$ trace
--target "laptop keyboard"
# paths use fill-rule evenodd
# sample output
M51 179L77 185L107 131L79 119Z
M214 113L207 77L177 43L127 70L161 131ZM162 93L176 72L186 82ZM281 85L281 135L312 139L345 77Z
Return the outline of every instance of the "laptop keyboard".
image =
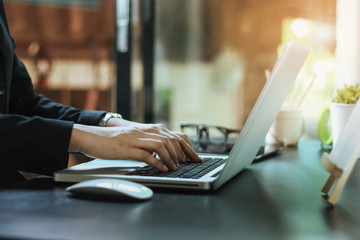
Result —
M129 175L152 176L161 177L186 178L198 179L210 172L224 163L228 158L210 157L204 157L202 163L197 163L190 160L186 163L181 163L178 169L174 171L169 170L168 172L163 172L156 169L150 166L143 167L131 172L127 174Z

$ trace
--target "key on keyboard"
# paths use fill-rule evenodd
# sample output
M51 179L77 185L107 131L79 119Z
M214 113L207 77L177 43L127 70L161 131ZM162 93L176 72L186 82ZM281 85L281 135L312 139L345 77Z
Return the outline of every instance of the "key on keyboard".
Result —
M225 158L207 157L204 158L202 163L198 163L188 160L188 163L185 164L181 163L178 169L174 171L162 172L150 166L147 166L136 170L128 174L132 175L151 176L162 177L187 178L197 179L205 175L224 163L227 159Z

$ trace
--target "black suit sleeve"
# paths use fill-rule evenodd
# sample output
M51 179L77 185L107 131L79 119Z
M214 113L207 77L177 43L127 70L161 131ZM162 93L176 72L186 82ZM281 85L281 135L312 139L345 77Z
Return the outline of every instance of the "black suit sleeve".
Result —
M100 118L105 112L103 111L86 111L52 102L52 101L42 95L35 94L31 80L27 71L23 63L14 55L13 70L11 88L10 103L9 110L11 114L19 114L30 117L33 116L42 116L40 117L71 121L82 124L91 125L97 125Z
M55 171L67 167L69 143L74 122L89 125L96 125L104 112L100 111L85 111L61 105L53 102L44 96L35 94L31 80L22 62L15 56L10 95L9 108L9 114L0 114L0 151L1 159L3 159L15 169L43 174L50 175Z
M10 168L47 175L51 175L55 171L67 167L68 155L68 148L72 130L73 123L69 121L42 118L40 117L27 117L19 115L9 114L0 114L0 142L0 153L2 162Z
M2 89L0 103L0 164L0 181L5 183L14 181L20 177L16 174L16 170L20 170L48 175L52 175L53 172L67 167L68 157L68 149L74 122L89 125L97 125L100 118L105 112L101 111L85 111L55 103L43 96L35 94L30 77L24 65L17 57L15 53L15 44L10 35L4 10L3 1L1 0L0 5L1 28L0 37L0 82L7 87Z
M0 114L0 142L0 153L6 160L11 162L12 167L20 170L50 175L55 171L67 167L68 155L68 150L73 124L74 122L89 125L97 125L100 118L105 112L101 111L85 111L55 103L43 96L35 94L31 80L22 62L15 56L14 58L12 80L10 95L9 114Z

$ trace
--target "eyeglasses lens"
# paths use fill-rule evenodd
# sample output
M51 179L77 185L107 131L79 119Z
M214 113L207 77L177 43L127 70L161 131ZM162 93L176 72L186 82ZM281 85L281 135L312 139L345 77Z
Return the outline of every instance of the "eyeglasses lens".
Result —
M199 139L199 135L197 126L190 126L192 125L188 126L182 128L183 132L187 135L192 143L193 143L194 147L198 144Z

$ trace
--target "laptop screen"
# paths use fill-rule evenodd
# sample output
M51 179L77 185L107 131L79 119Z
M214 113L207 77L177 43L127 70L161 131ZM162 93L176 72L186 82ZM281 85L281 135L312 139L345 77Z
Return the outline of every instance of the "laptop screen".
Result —
M259 148L264 140L267 133L275 119L288 93L290 92L292 85L301 69L308 55L310 49L306 44L291 40L287 44L276 63L251 112L245 123L239 136L230 154L229 159L219 177L215 183L215 188L219 187L247 166L251 164Z

